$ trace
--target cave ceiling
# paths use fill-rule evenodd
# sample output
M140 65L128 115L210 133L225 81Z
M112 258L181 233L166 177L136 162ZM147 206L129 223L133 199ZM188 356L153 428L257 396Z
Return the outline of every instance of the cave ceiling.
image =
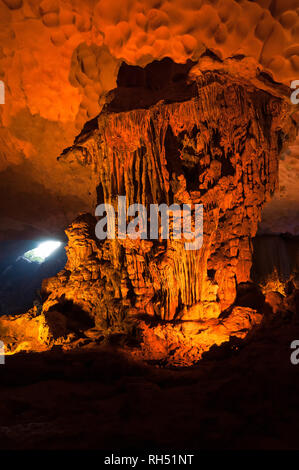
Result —
M0 105L0 196L1 214L0 239L27 237L42 233L55 233L65 228L79 212L89 210L95 201L90 174L87 169L75 163L67 165L58 162L57 158L65 148L70 146L85 124L99 114L107 93L116 87L119 68L122 62L143 67L154 61L169 57L179 64L190 60L198 64L197 69L224 67L252 81L261 71L274 81L288 87L291 81L299 78L299 0L260 0L256 1L212 0L144 0L140 1L122 0L115 1L105 0L0 0L0 78L5 84L5 105ZM273 200L265 207L261 231L299 233L299 226L295 222L299 199L297 188L299 165L299 144L294 142L281 156L279 167L280 183ZM275 93L279 93L279 87L275 87Z

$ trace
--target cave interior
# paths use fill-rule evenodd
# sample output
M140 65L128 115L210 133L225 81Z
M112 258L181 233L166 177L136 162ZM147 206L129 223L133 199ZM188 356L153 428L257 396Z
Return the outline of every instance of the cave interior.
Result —
M115 1L23 0L0 0L0 79L5 88L5 99L0 105L0 331L3 359L0 366L0 449L199 449L298 449L298 413L296 405L299 383L292 351L299 334L299 102L292 100L290 83L299 78L299 0L233 0ZM200 233L200 246L193 249L185 232L175 232L188 224L187 205L191 234ZM124 197L125 224L135 221L133 232L125 225L125 235L119 237L121 224L120 196ZM152 236L152 207L160 209L156 221L161 225ZM194 217L198 206L202 207L201 223ZM162 236L166 219L167 237Z

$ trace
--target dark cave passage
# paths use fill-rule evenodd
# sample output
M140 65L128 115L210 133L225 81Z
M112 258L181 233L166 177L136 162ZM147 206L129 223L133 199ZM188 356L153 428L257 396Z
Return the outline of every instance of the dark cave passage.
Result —
M299 286L299 281L298 277L299 271L299 237L285 234L265 234L263 235L257 235L253 240L253 262L251 276L252 276L252 280L258 283L264 283L271 278L280 282L283 283L287 281L291 278L296 285Z

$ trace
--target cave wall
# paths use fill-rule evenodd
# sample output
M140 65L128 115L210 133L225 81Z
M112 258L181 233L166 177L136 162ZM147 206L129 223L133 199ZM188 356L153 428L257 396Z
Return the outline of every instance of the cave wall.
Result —
M263 204L273 195L278 179L278 156L284 136L291 140L295 137L295 123L290 116L290 107L287 101L230 74L211 71L191 76L181 71L180 80L158 81L135 88L120 80L120 86L110 93L99 117L88 124L75 141L74 145L63 153L59 159L65 163L76 161L89 168L99 196L98 203L109 202L117 209L117 195L127 195L127 204L142 203L147 207L152 203L202 203L204 207L203 247L198 251L185 251L182 240L114 240L98 241L95 236L96 219L91 215L81 215L66 231L69 241L67 249L68 261L65 269L56 277L45 281L42 286L47 297L43 309L44 313L59 306L62 299L69 299L89 314L97 327L121 326L127 318L145 314L163 319L208 320L217 317L234 303L237 284L249 281L252 262L252 239L256 234ZM163 61L152 65L155 69L166 66Z
M197 61L208 48L222 60L232 56L244 56L250 58L255 67L260 67L272 74L274 79L289 86L291 80L298 79L299 67L299 21L297 0L261 0L257 1L211 0L183 0L165 1L145 0L133 2L124 0L110 2L105 0L0 0L0 79L5 83L6 103L0 106L0 205L1 216L0 239L19 239L42 234L51 234L65 228L81 210L88 210L95 200L95 195L90 193L88 175L81 166L60 167L55 160L61 151L72 144L74 138L88 120L97 116L102 107L105 94L115 87L118 69L122 61L143 67L154 60L169 57L178 62ZM271 212L271 220L279 218L277 210ZM237 67L246 73L246 63Z

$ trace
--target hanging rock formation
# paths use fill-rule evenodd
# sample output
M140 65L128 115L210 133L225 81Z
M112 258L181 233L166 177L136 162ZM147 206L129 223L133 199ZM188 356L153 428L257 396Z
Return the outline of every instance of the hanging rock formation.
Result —
M249 281L252 262L252 239L256 233L262 207L274 192L278 176L278 155L284 145L295 137L295 123L290 115L290 107L282 92L264 77L260 88L254 83L224 71L211 70L199 71L190 60L184 65L175 64L168 58L143 68L122 65L118 78L118 87L109 94L103 110L97 118L87 123L71 148L65 150L59 158L61 163L85 167L90 171L95 204L110 203L117 211L117 197L124 194L128 205L140 202L149 209L150 204L204 204L203 246L200 250L186 251L183 240L174 240L172 232L169 240L132 240L128 238L100 241L95 236L96 218L89 214L81 214L66 231L69 241L67 248L68 263L56 277L43 281L44 300L42 315L52 323L54 318L64 316L64 330L52 331L53 341L71 331L78 333L92 329L109 332L129 332L137 324L142 331L144 348L149 351L158 330L148 327L147 319L161 320L162 344L174 344L179 350L184 338L190 344L199 346L190 356L197 358L212 345L228 340L231 333L241 336L253 325L260 322L262 316L252 309L228 310L235 302L237 285ZM176 361L184 363L180 353ZM225 321L218 318L225 311Z
M66 147L71 145L75 137L86 121L97 116L101 109L105 94L116 86L117 73L122 60L134 65L143 67L155 60L171 57L175 62L198 61L206 50L210 48L222 61L234 56L249 58L257 66L268 72L273 78L289 87L292 80L299 79L299 17L298 0L158 0L0 0L0 78L5 86L6 105L0 105L0 214L0 240L33 239L45 234L55 236L69 224L79 212L89 210L89 196L84 183L87 177L85 172L64 171L55 161L57 155ZM269 209L272 230L286 231L285 217L293 206L292 182L287 173L294 175L298 165L293 157L281 162L281 180L287 191L283 203ZM299 233L299 228L294 227L294 235Z
M234 303L236 296L236 285L249 280L252 261L251 239L255 236L263 204L273 193L277 182L278 168L278 155L285 141L294 137L294 124L289 116L286 101L239 78L215 71L207 71L188 81L187 76L192 64L176 65L166 59L139 70L125 65L121 68L118 81L119 87L110 94L102 113L85 127L72 148L66 150L59 159L65 162L75 160L81 165L89 167L97 190L97 203L110 202L117 210L117 195L126 195L127 204L142 203L148 208L151 203L204 204L204 224L203 245L200 250L186 251L181 240L108 240L101 242L95 238L95 218L87 215L80 216L67 231L69 242L67 250L68 260L65 270L56 277L44 282L44 290L48 296L44 310L60 305L60 298L71 300L89 315L98 327L120 325L125 319L144 314L167 320L203 321L217 317Z

